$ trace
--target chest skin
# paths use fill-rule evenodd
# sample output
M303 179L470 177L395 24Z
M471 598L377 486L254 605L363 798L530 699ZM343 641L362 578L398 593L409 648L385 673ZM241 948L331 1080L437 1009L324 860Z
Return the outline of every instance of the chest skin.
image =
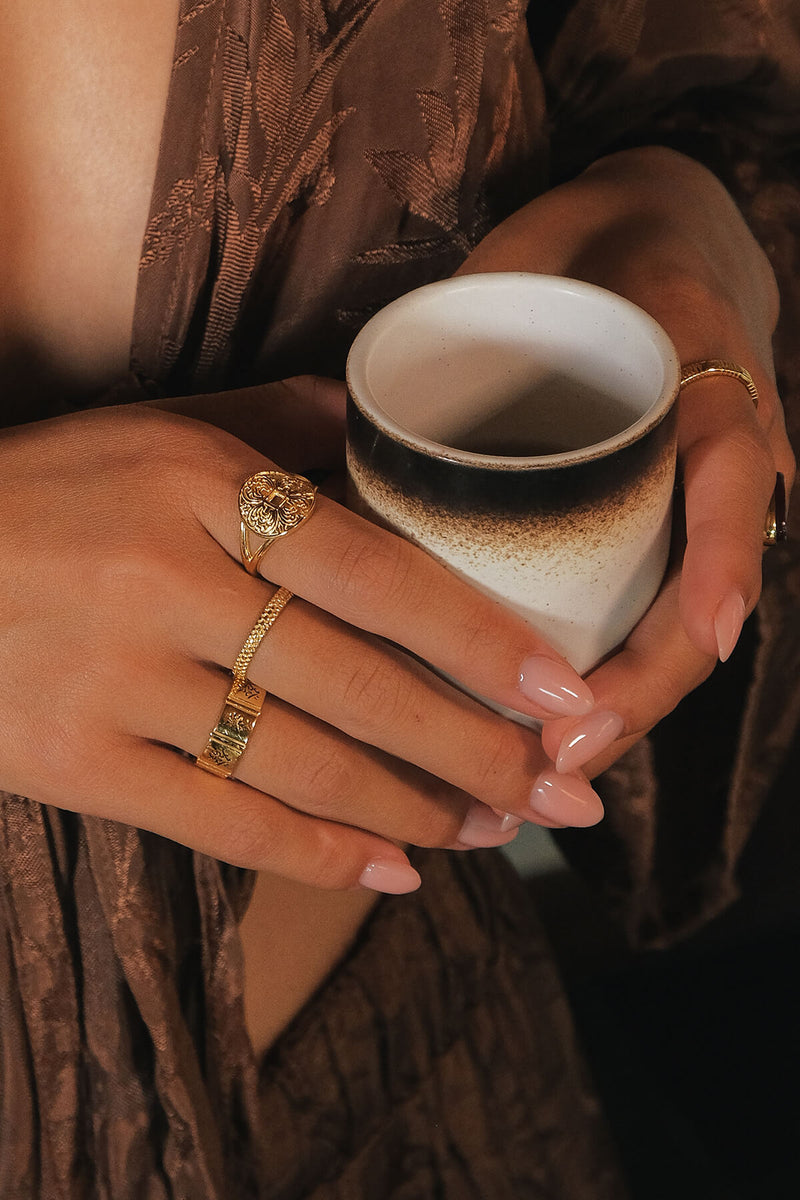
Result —
M33 4L28 0L4 0L0 8L0 272L0 380L5 360L27 362L33 375L45 369L55 386L60 379L71 391L104 387L127 369L141 244L149 209L169 84L179 0L62 0L56 4Z

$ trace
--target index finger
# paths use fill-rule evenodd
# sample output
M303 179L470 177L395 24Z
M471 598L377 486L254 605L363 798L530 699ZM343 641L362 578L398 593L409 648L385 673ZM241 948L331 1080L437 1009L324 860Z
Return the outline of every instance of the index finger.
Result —
M794 465L775 396L766 394L771 382L759 380L759 392L765 403L757 411L738 380L719 378L696 381L679 399L679 451L683 465L685 503L686 541L680 596L681 619L691 640L702 652L725 659L731 653L746 615L752 610L760 594L764 520L779 470L793 478ZM763 417L773 414L768 432L762 425Z
M402 646L481 696L530 717L586 713L593 705L591 692L574 669L524 620L464 581L420 549L319 494L313 514L289 534L274 541L259 565L261 574L344 621ZM239 561L239 489L249 474L273 467L268 461L254 461L250 452L248 467L235 479L227 469L221 486L200 490L196 512L210 533Z

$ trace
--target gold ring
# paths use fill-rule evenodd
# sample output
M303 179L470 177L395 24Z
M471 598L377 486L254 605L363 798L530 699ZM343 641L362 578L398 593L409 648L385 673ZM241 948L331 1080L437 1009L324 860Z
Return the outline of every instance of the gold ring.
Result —
M758 390L752 376L748 370L735 362L726 360L711 359L696 361L681 368L680 379L680 389L701 378L717 375L735 378L745 386L755 407L758 408L759 400ZM777 473L776 484L766 514L762 537L762 542L765 547L771 547L786 539L787 533L785 488L783 474Z
M763 534L763 545L768 548L786 540L787 534L785 482L783 475L779 472L776 476L776 484L768 507Z
M293 595L291 591L284 587L280 587L273 595L263 610L239 653L232 669L233 678L241 682L246 680L247 670L262 640Z
M313 513L318 489L302 476L278 470L257 472L247 479L240 490L238 502L241 520L240 533L241 552L243 564L249 573L255 575L262 557L269 547L279 538L295 530ZM251 532L264 539L254 551L250 547Z
M755 407L758 408L759 400L758 391L752 376L747 369L732 361L716 359L709 359L696 361L681 368L680 379L680 389L701 378L717 375L735 378L745 386Z
M219 720L210 734L205 748L196 759L196 765L205 771L227 780L232 776L245 749L261 712L266 694L262 688L246 680L235 680L229 692Z

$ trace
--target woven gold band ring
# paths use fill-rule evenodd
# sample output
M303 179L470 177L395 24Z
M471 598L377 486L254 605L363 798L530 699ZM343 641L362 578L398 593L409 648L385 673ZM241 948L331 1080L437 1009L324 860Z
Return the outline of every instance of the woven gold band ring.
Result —
M196 766L223 779L228 779L232 776L245 749L262 710L266 693L262 688L246 680L234 680L219 719L209 736L206 746L196 760Z
M264 637L294 594L286 587L280 587L273 595L263 610L238 655L232 669L233 676L237 680L242 681L246 680L247 670L254 656Z
M716 359L694 361L681 368L680 379L681 390L688 385L700 379L715 376L729 377L735 379L744 385L755 407L758 408L759 400L758 391L750 371L733 361ZM783 475L778 472L774 489L766 514L762 537L762 542L765 547L771 547L787 538L785 485Z

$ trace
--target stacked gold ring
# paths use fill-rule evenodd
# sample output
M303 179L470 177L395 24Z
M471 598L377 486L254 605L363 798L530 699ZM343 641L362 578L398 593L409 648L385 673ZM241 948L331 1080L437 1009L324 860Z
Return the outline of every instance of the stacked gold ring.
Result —
M241 681L246 679L247 670L254 656L264 637L291 598L293 594L290 590L281 586L274 594L263 610L239 653L232 669L234 678Z
M210 734L205 748L195 761L198 767L227 780L233 775L263 708L267 692L247 678L247 670L262 640L294 594L282 586L273 595L263 610L238 655L232 668L233 684L227 696L220 718Z
M245 749L261 713L266 694L264 690L247 679L241 680L235 679L226 699L221 716L209 736L206 746L196 760L196 765L205 771L227 780L232 776Z
M247 670L262 640L293 595L287 588L281 587L271 597L244 643L232 667L233 681L219 719L209 735L206 745L195 761L199 768L227 780L233 775L257 723L266 698L266 691L247 678ZM242 486L239 493L240 541L243 564L250 574L256 575L261 558L274 541L295 529L311 515L314 509L317 489L304 477L276 469L252 474ZM251 548L250 533L263 539L260 545Z
M699 379L714 376L732 377L744 385L755 407L759 406L759 394L753 378L747 369L732 361L717 359L698 360L681 368L680 381L681 389ZM765 547L770 547L785 540L787 535L785 487L783 474L777 473L775 487L767 511L763 529L762 542Z

